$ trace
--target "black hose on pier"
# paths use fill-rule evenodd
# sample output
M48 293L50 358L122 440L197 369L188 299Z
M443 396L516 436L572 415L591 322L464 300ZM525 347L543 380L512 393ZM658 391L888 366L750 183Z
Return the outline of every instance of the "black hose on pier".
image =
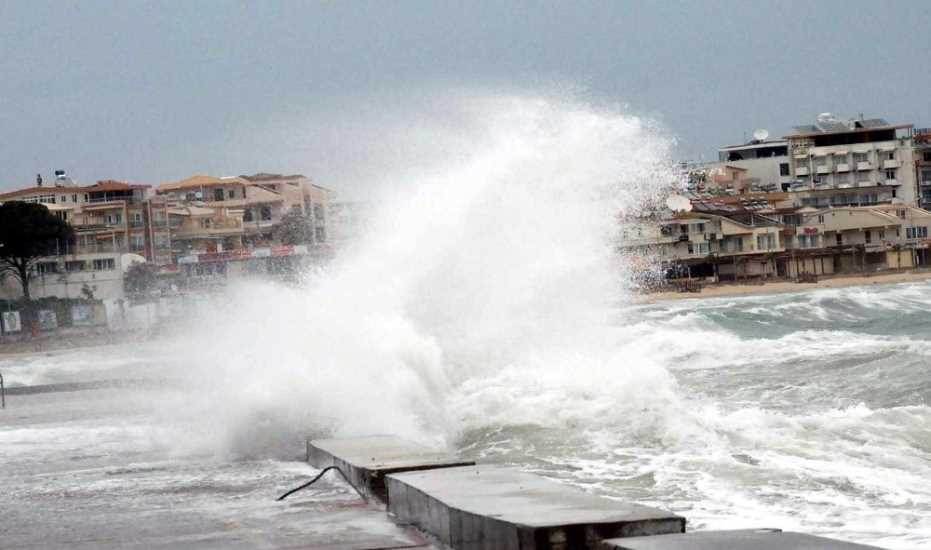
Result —
M351 482L343 471L335 465L324 468L321 472L308 482L286 492L276 499L276 501L281 501L292 494L308 487L312 485L320 479L330 470L336 470L343 478L359 495L363 500L367 500L364 494Z

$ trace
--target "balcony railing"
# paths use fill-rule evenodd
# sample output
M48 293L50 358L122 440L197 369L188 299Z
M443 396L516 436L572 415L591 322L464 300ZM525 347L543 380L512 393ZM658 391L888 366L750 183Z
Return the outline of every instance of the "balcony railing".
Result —
M842 163L835 164L835 170L838 172L849 172L850 168L848 164L846 162Z
M796 175L801 176L806 176L810 174L810 169L806 166L800 166L796 167Z
M867 161L861 161L856 163L857 171L872 170L873 166L871 162Z

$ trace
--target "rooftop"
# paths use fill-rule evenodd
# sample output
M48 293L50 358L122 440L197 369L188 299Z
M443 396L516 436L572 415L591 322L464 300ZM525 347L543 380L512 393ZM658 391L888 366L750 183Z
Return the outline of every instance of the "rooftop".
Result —
M63 187L47 186L34 186L0 194L0 200L8 199L39 194L52 194L64 192L74 193L79 192L83 193L102 192L127 191L150 188L150 185L140 184L131 184L124 182L113 180L104 180L88 186Z
M794 126L795 133L784 137L792 138L816 136L832 134L840 134L861 132L884 131L912 128L912 124L902 124L894 125L881 118L873 118L869 119L859 118L844 121L836 119L828 113L821 114L814 124L809 124Z
M207 186L237 184L245 185L250 182L242 178L233 176L219 177L204 175L196 175L176 182L165 183L159 186L158 191L162 192L186 189L198 188Z

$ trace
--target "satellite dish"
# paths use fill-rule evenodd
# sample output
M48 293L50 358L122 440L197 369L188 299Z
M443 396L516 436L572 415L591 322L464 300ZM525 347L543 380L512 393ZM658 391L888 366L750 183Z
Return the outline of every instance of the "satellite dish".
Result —
M754 139L761 142L766 140L769 136L769 131L763 128L754 130L753 135Z
M689 199L680 195L671 195L666 200L666 204L673 212L688 212L692 210L692 205Z
M822 123L835 121L834 115L829 112L820 113L817 117L817 122Z

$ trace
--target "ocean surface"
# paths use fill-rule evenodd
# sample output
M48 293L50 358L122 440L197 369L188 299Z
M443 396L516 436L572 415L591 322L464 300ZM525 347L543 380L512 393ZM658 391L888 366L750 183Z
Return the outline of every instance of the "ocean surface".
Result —
M618 339L615 363L589 370L584 349L555 370L451 368L460 374L447 376L439 405L431 404L409 437L446 444L482 461L512 464L607 497L635 501L679 512L689 519L689 529L779 527L904 550L931 546L931 283L808 291L796 294L680 301L620 307L614 331L600 336ZM242 548L272 545L276 531L298 533L310 525L310 514L272 502L277 493L300 482L315 470L300 462L304 433L358 434L350 418L320 418L313 397L322 385L290 393L262 380L281 377L289 387L300 387L305 373L334 374L293 350L272 359L301 369L285 376L253 355L246 358L249 370L205 370L188 346L204 344L162 339L140 344L0 358L7 386L118 379L154 381L127 387L11 396L0 416L0 547L68 547L109 534L112 547L149 546L166 528L196 546L208 529L234 523L254 531L254 539L237 541ZM371 414L361 401L382 403L380 395L364 393L335 396L356 402L360 414ZM332 484L319 489L350 500L351 492ZM248 353L236 344L228 341L228 353Z

